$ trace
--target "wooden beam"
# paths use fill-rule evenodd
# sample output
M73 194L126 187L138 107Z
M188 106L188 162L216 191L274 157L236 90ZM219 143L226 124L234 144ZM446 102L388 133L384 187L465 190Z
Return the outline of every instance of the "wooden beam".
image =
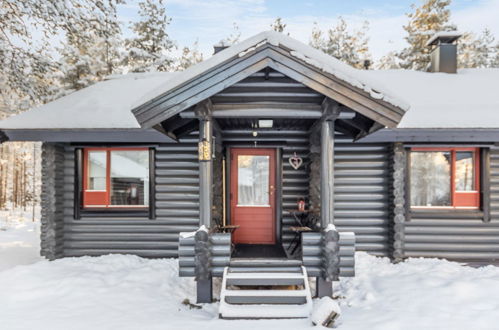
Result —
M283 73L301 83L347 106L352 109L365 115L390 127L394 127L402 117L403 111L395 107L389 107L389 104L379 103L366 95L367 93L346 84L346 83L311 66L295 58L290 58L291 55L287 54L275 47L272 47L270 53L272 60L271 67L276 70Z
M199 129L199 124L197 120L192 120L180 127L175 129L172 133L179 139Z
M322 117L322 109L320 105L312 104L301 104L279 103L231 103L227 104L214 104L213 107L212 117L215 118L285 118L312 119L316 119ZM193 118L197 117L196 113L192 111L184 111L179 114L183 118Z
M150 127L156 122L161 121L172 116L181 111L214 95L231 86L252 74L257 72L269 66L269 59L266 51L262 51L252 56L247 58L243 61L239 61L234 65L229 64L226 69L203 81L197 84L193 84L190 89L184 91L173 97L169 97L169 95L165 95L162 101L157 101L155 105L145 109L140 108L133 111L136 117L143 127Z
M322 111L321 116L312 126L309 131L312 132L321 129L322 122L326 120L336 120L340 115L342 107L335 101L327 97L325 97L321 105L321 107Z

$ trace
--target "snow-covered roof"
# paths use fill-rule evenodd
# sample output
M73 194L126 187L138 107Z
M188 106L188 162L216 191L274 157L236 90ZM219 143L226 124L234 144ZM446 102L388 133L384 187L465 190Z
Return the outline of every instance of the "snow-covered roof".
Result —
M410 109L406 112L397 128L499 128L499 69L460 69L457 74L434 73L406 70L382 70L362 71L365 75L384 83L399 97L403 99L410 105Z
M157 73L133 73L125 75L113 76L103 81L90 86L29 111L8 118L0 122L0 129L42 129L46 128L65 129L128 128L141 128L131 111L135 103L145 94L161 85L165 84L179 73Z
M445 40L445 42L449 42L450 43L460 38L463 34L463 33L456 31L441 31L432 35L428 41L426 42L426 46L429 46L434 44L439 40Z
M403 100L399 99L381 84L371 80L364 76L361 71L321 51L279 32L273 31L265 31L221 51L204 61L194 66L189 68L182 73L174 77L166 84L162 85L146 94L136 104L137 107L144 103L177 87L185 83L211 69L216 67L234 57L241 57L267 44L279 47L279 46L290 50L292 56L300 59L317 68L333 75L337 78L351 85L359 88L371 94L371 96L385 101L406 111L407 105Z
M368 92L372 98L380 99L406 111L398 127L403 128L499 128L499 95L496 90L499 80L499 69L476 69L460 70L457 74L433 73L403 70L362 70L356 69L324 53L283 34L272 31L267 31L254 36L240 43L227 48L204 61L184 71L175 73L156 73L130 74L108 79L32 110L0 121L0 129L96 129L141 128L131 110L187 82L234 57L240 57L252 52L266 44L282 47L289 50L291 55L335 76L351 85Z

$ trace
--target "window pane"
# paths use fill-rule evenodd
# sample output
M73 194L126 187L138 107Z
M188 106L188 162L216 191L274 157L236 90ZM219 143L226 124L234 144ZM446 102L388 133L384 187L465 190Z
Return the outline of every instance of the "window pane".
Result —
M148 150L118 151L112 150L111 153L111 205L147 205L149 201L149 154Z
M88 175L87 190L97 190L106 191L106 151L88 151Z
M456 191L471 191L475 190L474 183L474 169L473 152L456 152L455 182L456 186Z
M411 157L410 178L411 182L410 186L411 202L411 206L451 206L451 200L450 186L451 178L451 152L412 152Z
M269 205L269 166L270 156L238 155L238 205L253 206L262 206Z

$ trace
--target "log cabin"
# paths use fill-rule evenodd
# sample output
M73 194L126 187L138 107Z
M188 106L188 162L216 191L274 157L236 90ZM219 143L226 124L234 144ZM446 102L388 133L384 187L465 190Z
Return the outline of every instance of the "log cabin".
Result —
M192 277L197 283L197 302L212 302L213 278L222 277L220 311L221 317L305 317L311 308L310 278L317 296L332 296L332 282L343 276L355 276L355 250L400 261L412 257L434 257L476 263L492 263L499 258L499 99L496 88L499 69L457 70L457 33L439 33L429 40L433 59L428 71L356 69L288 36L268 30L227 48L219 47L212 57L182 72L133 73L113 77L26 112L0 121L0 141L42 141L41 254L49 259L119 253L151 258L179 258L179 276ZM295 290L282 290L293 285Z

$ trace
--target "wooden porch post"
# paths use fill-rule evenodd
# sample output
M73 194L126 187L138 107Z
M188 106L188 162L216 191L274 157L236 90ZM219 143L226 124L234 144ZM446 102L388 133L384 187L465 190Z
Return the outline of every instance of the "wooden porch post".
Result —
M207 118L200 119L199 142L199 177L200 181L199 200L200 226L204 226L209 229L211 225L213 193L212 191L213 179L212 138L213 130L213 126L211 117Z
M334 141L334 120L324 120L321 124L321 185L320 189L321 199L321 226L324 230L329 224L333 224L334 220Z
M320 171L321 179L320 183L321 209L321 227L323 230L327 228L329 224L333 224L334 220L334 119L332 120L324 120L321 124L321 166ZM332 282L322 276L316 278L316 297L333 296Z
M199 225L206 227L206 231L199 230L196 236L196 256L195 260L197 288L197 303L212 303L212 279L210 271L211 265L209 228L211 227L212 215L213 193L213 152L212 147L213 137L213 124L211 114L211 102L205 101L197 106L196 109L200 123L199 128L199 142L198 146L199 160Z

